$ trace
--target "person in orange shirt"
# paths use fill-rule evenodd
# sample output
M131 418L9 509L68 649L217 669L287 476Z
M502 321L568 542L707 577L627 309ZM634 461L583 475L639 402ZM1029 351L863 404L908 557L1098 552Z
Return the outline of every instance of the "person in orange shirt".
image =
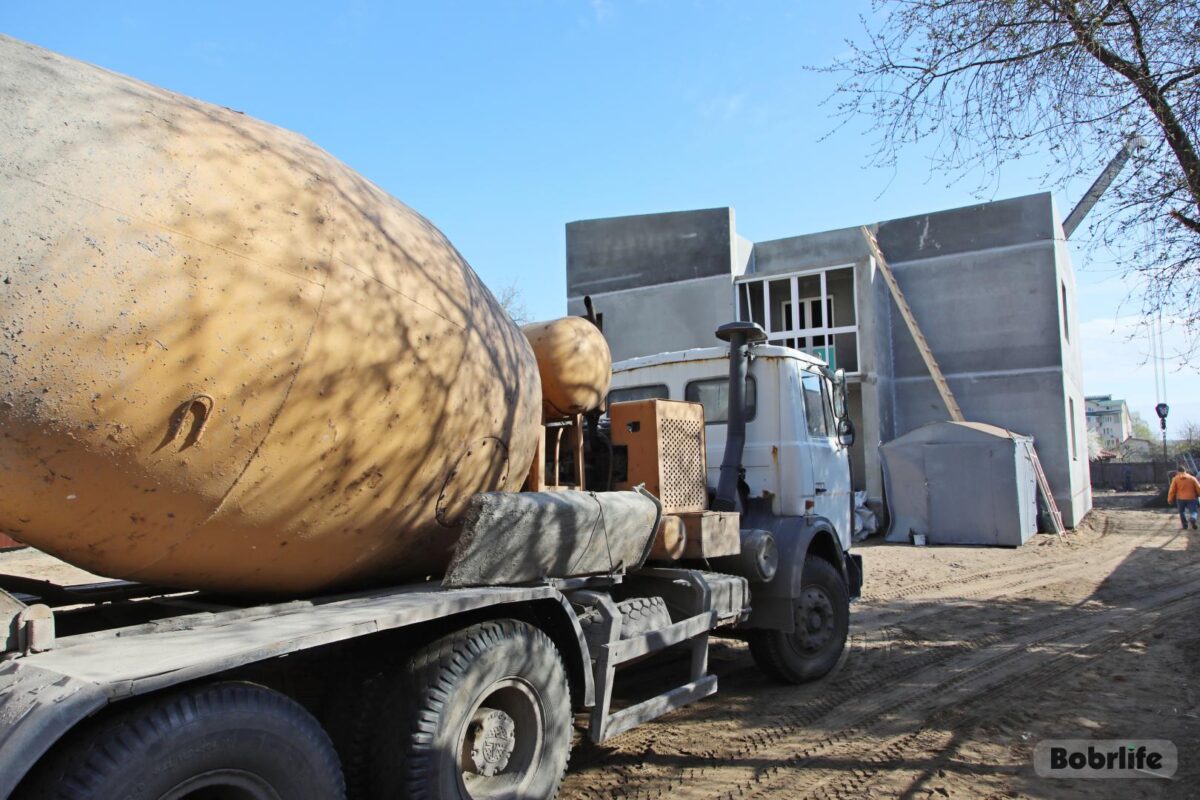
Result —
M1168 503L1175 503L1178 509L1182 528L1187 529L1190 516L1191 529L1197 529L1197 519L1200 514L1200 482L1188 472L1186 468L1181 466L1179 471L1172 480L1168 493Z

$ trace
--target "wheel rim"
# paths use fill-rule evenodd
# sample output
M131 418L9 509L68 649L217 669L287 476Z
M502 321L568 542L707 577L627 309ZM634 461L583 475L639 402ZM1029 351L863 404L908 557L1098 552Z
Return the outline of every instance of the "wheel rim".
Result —
M539 694L529 684L519 678L511 677L494 682L481 695L459 733L458 758L460 787L464 795L476 800L511 796L527 787L536 774L545 742L545 718Z
M836 621L833 603L828 594L820 587L812 586L803 590L797 607L795 635L792 637L798 650L805 655L811 655L820 651L834 638Z
M221 769L206 772L187 779L162 796L159 800L283 800L280 796L266 780L252 773L234 769Z

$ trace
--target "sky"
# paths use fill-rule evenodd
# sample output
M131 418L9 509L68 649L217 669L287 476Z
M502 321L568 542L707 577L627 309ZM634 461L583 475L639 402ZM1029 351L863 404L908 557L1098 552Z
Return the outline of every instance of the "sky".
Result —
M1036 152L1001 171L980 194L977 180L953 182L932 172L920 145L905 152L894 170L867 167L872 141L860 120L838 128L829 101L834 79L808 68L829 64L862 29L858 16L872 14L868 0L758 0L495 0L294 2L71 2L7 0L0 7L0 32L302 133L441 227L494 292L513 286L533 319L565 314L565 222L587 218L724 206L735 207L738 233L752 240L766 240L889 219L1051 189L1037 180L1048 156ZM1154 420L1155 383L1134 286L1073 240L1087 393L1124 397L1146 420ZM1200 419L1200 373L1174 356L1166 366L1172 426ZM1074 183L1054 192L1064 217L1087 186ZM1167 352L1181 334L1165 320Z

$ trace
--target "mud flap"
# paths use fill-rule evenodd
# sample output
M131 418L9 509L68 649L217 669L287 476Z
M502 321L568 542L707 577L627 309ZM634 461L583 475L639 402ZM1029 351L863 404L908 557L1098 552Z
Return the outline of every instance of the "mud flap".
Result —
M862 556L858 554L846 553L846 575L848 583L848 590L850 599L855 600L860 597L864 578Z

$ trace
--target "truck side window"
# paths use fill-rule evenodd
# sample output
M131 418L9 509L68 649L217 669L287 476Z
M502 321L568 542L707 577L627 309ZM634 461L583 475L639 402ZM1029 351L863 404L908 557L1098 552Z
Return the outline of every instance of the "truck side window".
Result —
M823 403L827 429L831 436L836 435L837 427L833 406L832 384L827 380L822 380L821 382L823 393Z
M669 391L667 385L663 384L647 385L612 389L609 393L607 402L609 406L614 403L634 401L649 399L669 399Z
M830 434L827 421L825 396L822 390L822 380L818 375L806 374L802 376L805 416L808 432L811 438L828 438Z
M729 381L726 377L690 381L685 388L685 400L700 403L704 406L706 424L726 423L728 419ZM746 421L754 420L756 413L756 382L752 376L748 376L746 390Z

